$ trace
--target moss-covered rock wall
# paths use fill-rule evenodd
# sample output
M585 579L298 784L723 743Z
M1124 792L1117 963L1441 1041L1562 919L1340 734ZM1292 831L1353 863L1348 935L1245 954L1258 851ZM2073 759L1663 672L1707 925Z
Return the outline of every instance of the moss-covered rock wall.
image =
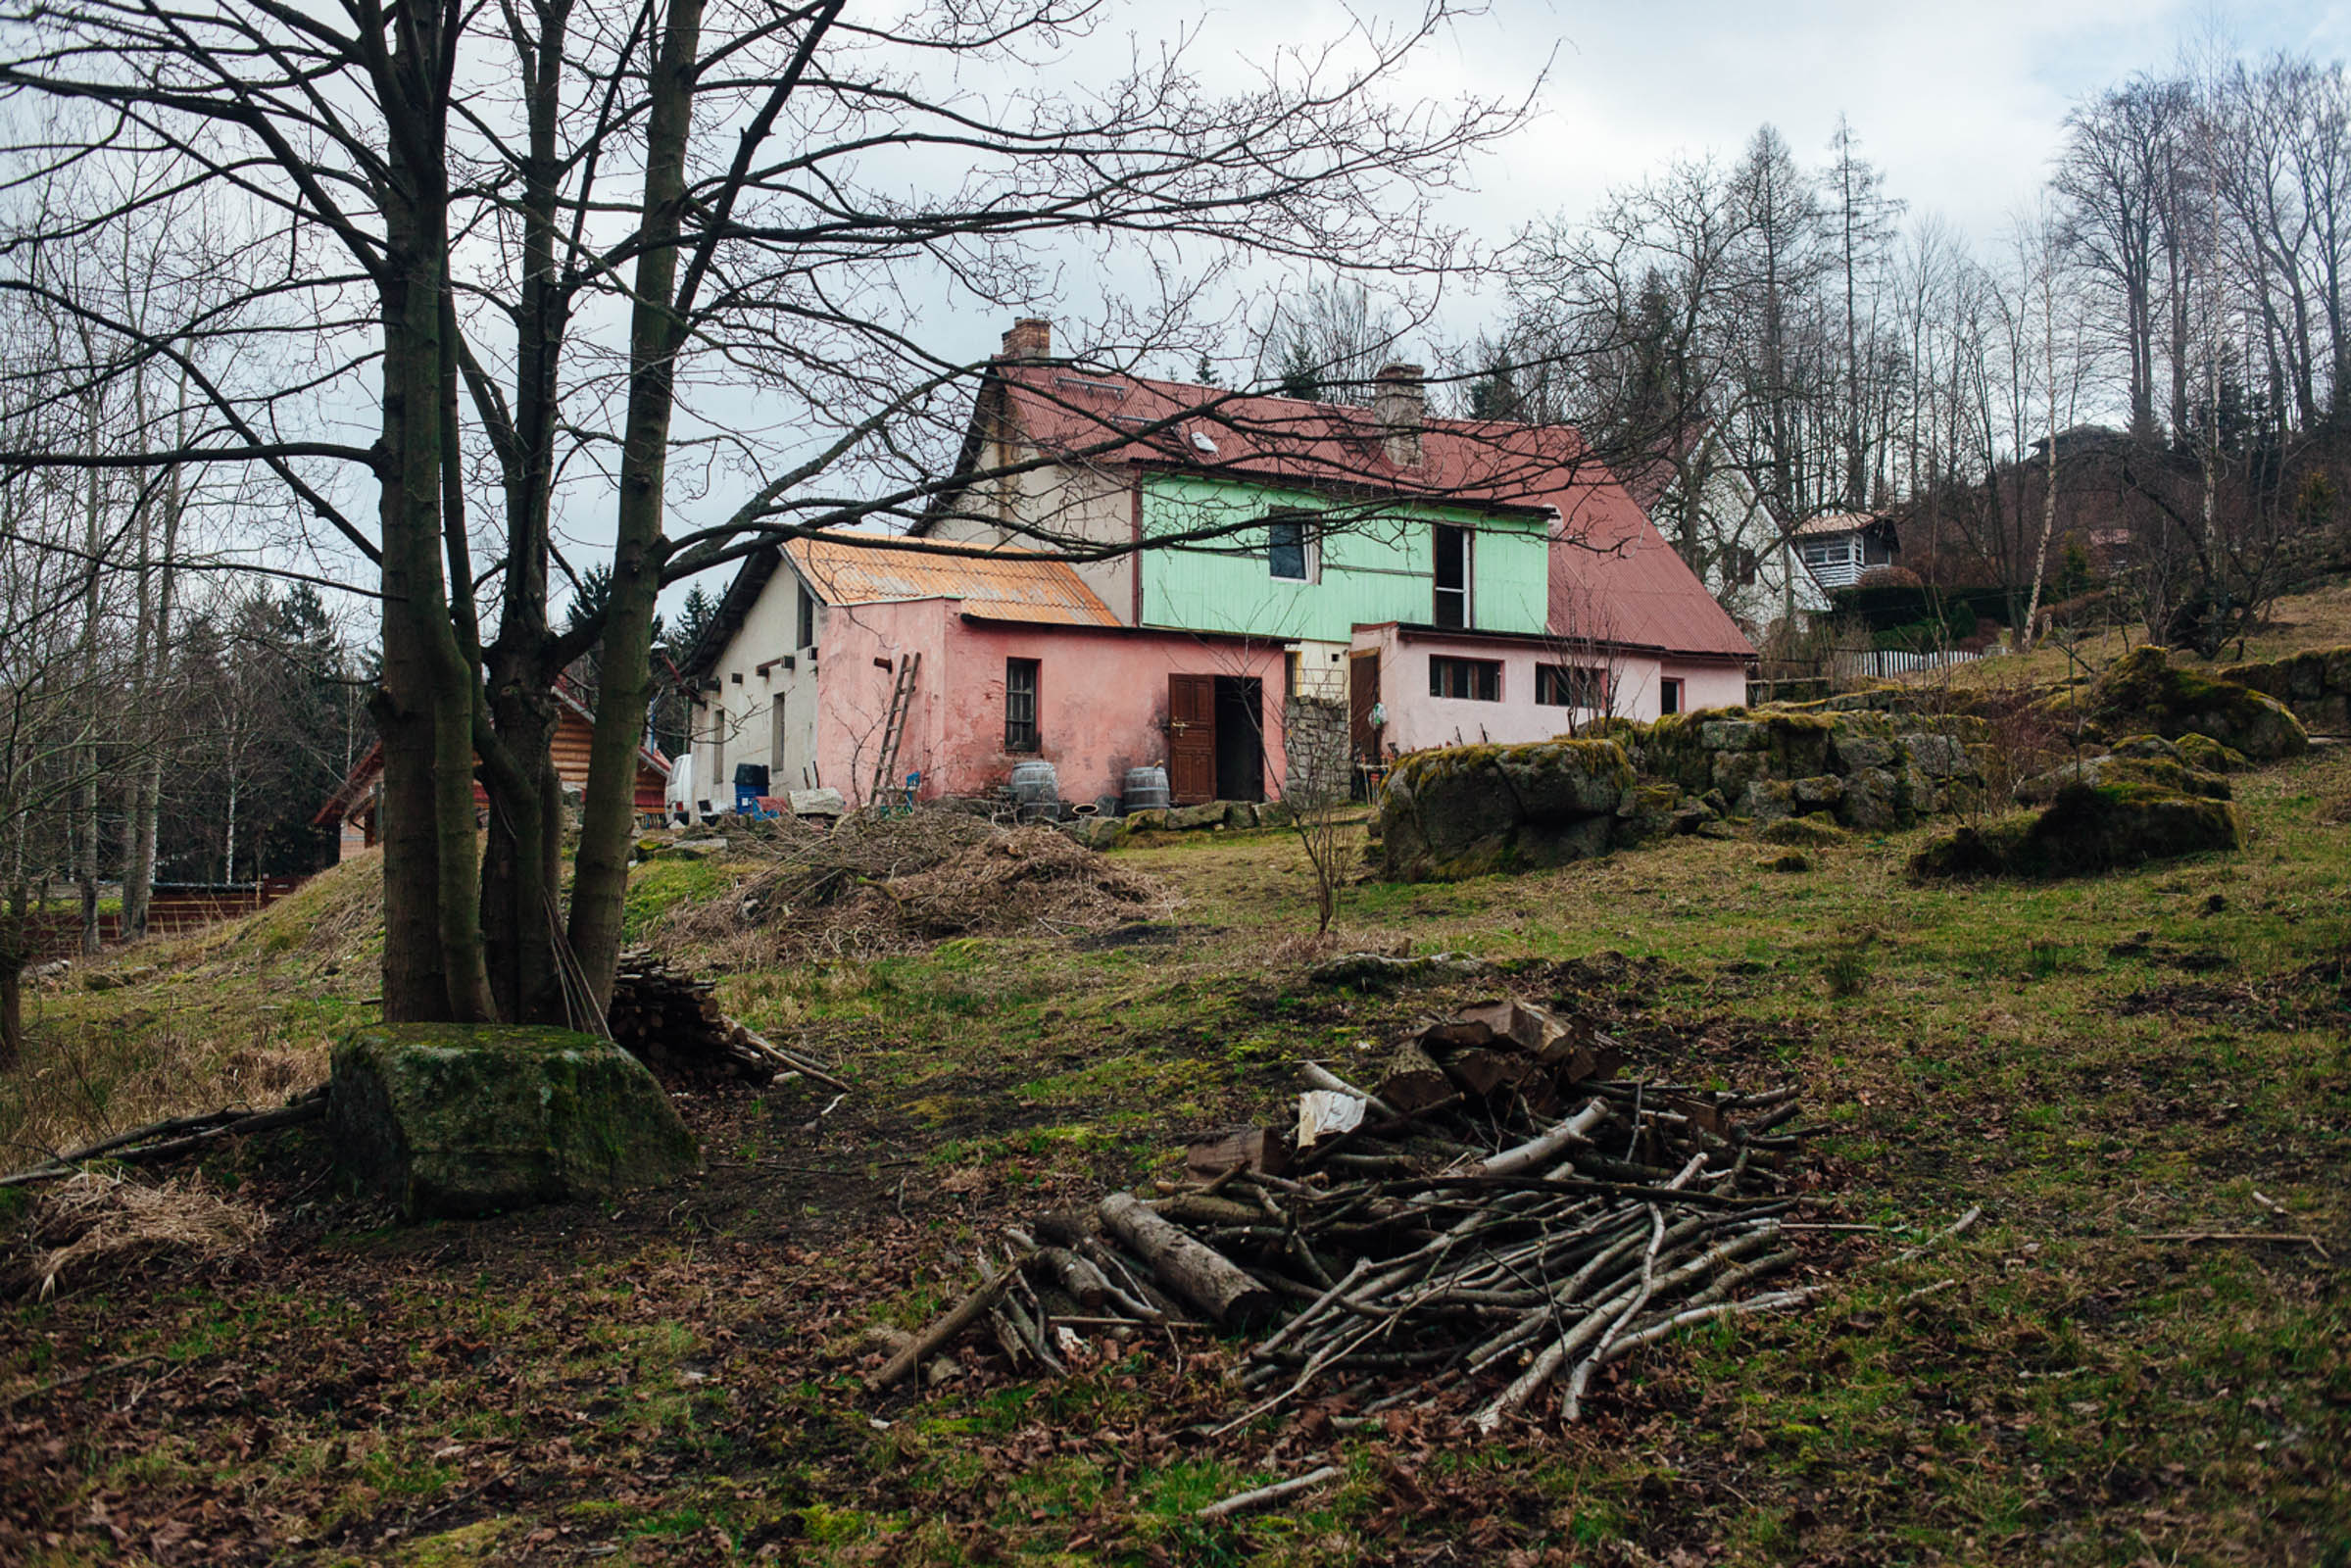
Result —
M2331 736L2351 736L2351 646L2305 652L2283 660L2230 666L2220 671L2222 677L2272 698L2287 707L2310 733Z

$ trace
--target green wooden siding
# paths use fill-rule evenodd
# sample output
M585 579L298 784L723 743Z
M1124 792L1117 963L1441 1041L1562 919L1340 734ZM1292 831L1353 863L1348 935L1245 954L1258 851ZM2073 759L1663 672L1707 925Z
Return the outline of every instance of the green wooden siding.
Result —
M1543 518L1497 517L1469 509L1399 502L1367 520L1349 506L1346 523L1318 540L1319 571L1308 583L1272 577L1262 529L1250 529L1212 549L1171 547L1142 552L1143 623L1193 630L1242 632L1289 640L1347 642L1355 625L1389 622L1427 623L1433 618L1434 525L1443 521L1472 530L1472 629L1539 633L1547 627L1548 529ZM1143 520L1146 539L1288 510L1322 514L1335 504L1315 492L1195 475L1151 473L1143 480Z

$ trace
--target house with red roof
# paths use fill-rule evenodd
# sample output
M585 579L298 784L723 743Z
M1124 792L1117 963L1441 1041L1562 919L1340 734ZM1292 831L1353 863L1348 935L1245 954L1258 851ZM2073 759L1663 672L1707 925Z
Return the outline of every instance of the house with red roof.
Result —
M1129 767L1164 764L1176 802L1261 798L1300 787L1300 766L1366 764L1434 745L1547 739L1605 713L1637 717L1741 702L1752 646L1571 428L1432 417L1417 368L1390 366L1367 408L1256 395L1096 370L1053 356L1049 322L1017 321L981 385L953 484L904 541L842 535L789 544L745 567L690 669L742 743L767 752L796 783L823 783L857 798L887 774L894 702L909 707L900 761L944 794L1002 779L1025 756L1056 763L1063 800L1114 795ZM911 574L899 581L836 581L842 552ZM981 595L982 568L1036 581L1011 607Z

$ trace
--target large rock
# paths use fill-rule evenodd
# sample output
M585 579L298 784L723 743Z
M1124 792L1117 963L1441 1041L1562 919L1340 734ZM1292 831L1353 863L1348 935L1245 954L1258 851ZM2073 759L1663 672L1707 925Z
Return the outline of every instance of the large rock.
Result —
M2300 754L2308 749L2308 735L2292 711L2275 698L2238 683L2171 664L2167 650L2149 645L2133 651L2108 667L2090 690L2088 705L2091 717L2108 736L2149 733L2175 740L2191 733L2204 735L2255 760L2272 760Z
M1552 865L1607 851L1616 814L1636 781L1622 748L1610 740L1563 739L1523 745L1463 747L1422 753L1404 760L1391 772L1380 803L1379 836L1385 875L1402 880L1452 880L1519 866Z
M2230 802L2181 794L2148 784L2071 784L2061 789L2045 811L2003 817L1979 827L1963 826L1930 840L1909 861L1911 874L1921 877L2011 876L2045 879L2090 874L2200 852L2241 849L2245 824L2239 808Z
M2351 737L2351 645L2301 653L2277 662L2230 666L2220 672L2224 679L2234 681L2284 703L2310 733Z
M409 1023L384 1025L353 1034L333 1052L330 1121L339 1163L358 1184L390 1200L409 1217L464 1216L619 1192L661 1183L697 1168L695 1142L648 1068L615 1045L574 1032L550 1028Z

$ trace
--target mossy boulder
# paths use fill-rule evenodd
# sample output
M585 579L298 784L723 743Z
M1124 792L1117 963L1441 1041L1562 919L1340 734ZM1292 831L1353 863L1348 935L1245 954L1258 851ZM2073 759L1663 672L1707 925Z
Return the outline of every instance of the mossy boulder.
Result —
M1835 810L1836 819L1845 827L1862 832L1885 832L1911 825L1919 812L1909 785L1902 775L1884 767L1860 767L1844 775L1845 790Z
M1688 808L1682 791L1675 784L1639 784L1626 795L1617 808L1617 833L1627 843L1666 836L1677 831L1677 818Z
M1402 760L1391 773L1380 802L1380 837L1384 874L1399 880L1452 880L1515 867L1557 864L1607 851L1616 813L1636 785L1634 770L1622 748L1609 740L1562 739L1522 745L1450 748L1421 753Z
M2308 749L2308 735L2292 711L2275 698L2238 683L2171 664L2167 649L2147 645L2111 664L2088 692L2089 717L2108 735L2153 734L2173 740L2191 733L2207 737L2255 760L2266 761L2301 754Z
M2189 733L2179 738L2175 747L2176 760L2183 765L2214 774L2227 774L2244 771L2252 764L2243 754L2200 733Z
M1910 874L1923 878L2005 876L2043 880L2091 874L2153 860L2205 852L2242 848L2245 824L2239 808L2229 802L2183 794L2143 783L2102 784L2071 783L2061 789L2045 811L1998 818L1980 827L1964 826L1930 840L1909 861Z
M553 1028L409 1023L384 1025L355 1033L334 1048L329 1119L339 1163L355 1183L391 1200L410 1218L468 1216L658 1185L696 1169L699 1157L694 1140L650 1070L619 1047L584 1034Z

